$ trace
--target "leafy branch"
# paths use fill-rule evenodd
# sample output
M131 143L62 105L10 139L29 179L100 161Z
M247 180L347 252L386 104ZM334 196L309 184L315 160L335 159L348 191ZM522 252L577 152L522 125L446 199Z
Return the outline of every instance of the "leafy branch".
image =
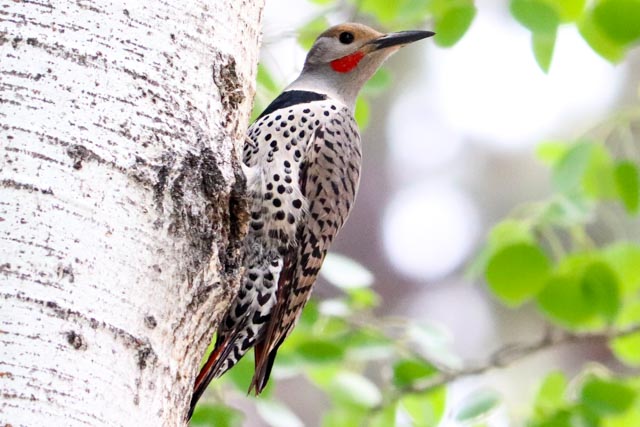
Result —
M503 369L525 358L554 347L570 344L583 343L593 341L607 341L628 336L640 332L640 324L636 324L629 327L618 329L609 329L604 331L576 333L567 331L559 331L549 328L540 339L526 343L516 343L507 345L497 350L484 362L478 365L461 369L450 369L442 371L434 376L416 382L408 386L398 389L397 393L388 400L385 405L393 403L401 399L404 395L412 393L424 393L453 382L461 378L483 374L493 369ZM380 410L384 407L380 405L373 410Z

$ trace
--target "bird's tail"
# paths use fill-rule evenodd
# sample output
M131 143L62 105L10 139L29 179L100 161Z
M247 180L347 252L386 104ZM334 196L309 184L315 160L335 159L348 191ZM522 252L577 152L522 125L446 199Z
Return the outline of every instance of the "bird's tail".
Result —
M225 373L232 365L229 364L225 365L229 355L233 348L233 341L228 336L223 342L217 343L214 349L209 356L205 364L201 369L194 383L194 390L190 404L190 407L187 420L191 418L197 403L211 381Z

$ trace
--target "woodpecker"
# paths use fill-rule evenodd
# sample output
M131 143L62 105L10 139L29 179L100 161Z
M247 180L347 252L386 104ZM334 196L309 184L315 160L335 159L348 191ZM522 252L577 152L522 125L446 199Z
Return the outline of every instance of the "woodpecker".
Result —
M266 385L279 347L291 332L309 296L329 246L344 223L353 205L358 188L361 164L361 139L353 114L357 94L365 83L388 57L402 46L435 35L429 31L407 31L384 34L359 23L346 23L329 28L317 38L307 56L300 76L274 100L249 128L243 152L251 210L250 228L244 244L245 272L239 292L219 325L215 347L196 379L189 414L212 379L220 376L234 366L252 346L255 352L255 371L249 390L258 395Z

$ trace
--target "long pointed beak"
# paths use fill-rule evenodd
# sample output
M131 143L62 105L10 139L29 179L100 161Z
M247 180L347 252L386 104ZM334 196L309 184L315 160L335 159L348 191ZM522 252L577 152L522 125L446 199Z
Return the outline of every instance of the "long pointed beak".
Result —
M374 50L384 49L395 46L404 45L426 38L436 35L431 31L403 31L401 32L390 33L373 40L370 43L374 46Z

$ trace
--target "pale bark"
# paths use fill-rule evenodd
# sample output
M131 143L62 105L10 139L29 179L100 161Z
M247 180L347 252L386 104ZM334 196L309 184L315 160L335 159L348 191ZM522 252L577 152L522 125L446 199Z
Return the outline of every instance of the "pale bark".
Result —
M4 1L0 11L0 426L176 426L184 424L193 378L221 311L235 291L239 274L239 242L245 222L243 183L237 152L244 135L253 96L262 2L240 1L43 1Z

